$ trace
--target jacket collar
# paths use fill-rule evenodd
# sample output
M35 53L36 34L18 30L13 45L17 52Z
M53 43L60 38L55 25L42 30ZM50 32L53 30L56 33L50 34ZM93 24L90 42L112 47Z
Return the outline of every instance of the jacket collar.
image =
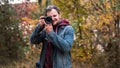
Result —
M57 32L59 28L64 28L64 26L70 25L67 19L63 19L61 18L59 22L55 25L53 27L54 31Z
M58 27L70 25L67 19L60 19L60 20L56 25L52 26L56 28L57 27Z

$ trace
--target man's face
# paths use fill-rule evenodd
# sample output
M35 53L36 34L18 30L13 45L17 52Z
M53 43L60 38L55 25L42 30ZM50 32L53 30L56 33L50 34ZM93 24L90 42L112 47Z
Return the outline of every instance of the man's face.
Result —
M53 25L56 25L59 21L61 17L59 13L58 15L58 13L55 9L51 9L51 11L47 12L47 16L51 16L53 21Z

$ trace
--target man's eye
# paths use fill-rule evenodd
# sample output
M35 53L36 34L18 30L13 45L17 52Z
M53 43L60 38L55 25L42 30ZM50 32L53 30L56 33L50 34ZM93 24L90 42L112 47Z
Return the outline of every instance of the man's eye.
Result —
M53 17L56 17L56 15L53 15Z

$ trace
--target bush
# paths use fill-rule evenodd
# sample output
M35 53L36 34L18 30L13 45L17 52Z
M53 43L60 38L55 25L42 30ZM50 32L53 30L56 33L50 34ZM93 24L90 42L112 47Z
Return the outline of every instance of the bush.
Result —
M21 47L24 47L21 45L25 45L24 44L22 37L20 33L20 31L18 27L19 21L19 16L18 18L15 12L14 8L11 7L11 5L5 3L4 5L0 5L0 33L1 31L0 36L0 59L1 57L0 62L0 64L8 63L12 62L10 61L14 59L18 59L22 57L23 57L24 54ZM8 62L9 61L11 62Z

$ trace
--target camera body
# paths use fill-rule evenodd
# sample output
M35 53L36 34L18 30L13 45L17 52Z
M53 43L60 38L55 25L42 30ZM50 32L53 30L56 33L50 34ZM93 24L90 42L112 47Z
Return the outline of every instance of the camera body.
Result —
M50 16L44 16L46 17L41 18L45 20L46 24L50 24L53 23L52 17Z

